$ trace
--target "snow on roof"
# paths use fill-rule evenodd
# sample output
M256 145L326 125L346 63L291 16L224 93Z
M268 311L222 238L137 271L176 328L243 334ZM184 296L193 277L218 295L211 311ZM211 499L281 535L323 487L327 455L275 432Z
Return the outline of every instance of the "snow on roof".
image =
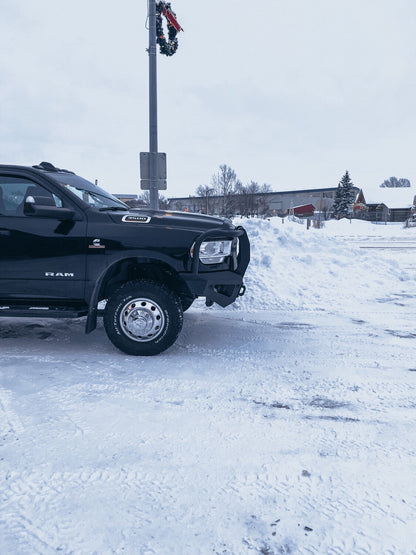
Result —
M368 189L363 188L364 197L366 204L379 204L384 203L389 208L395 209L396 208L410 208L413 204L413 200L416 194L416 187L384 188L379 187L373 189L366 190Z

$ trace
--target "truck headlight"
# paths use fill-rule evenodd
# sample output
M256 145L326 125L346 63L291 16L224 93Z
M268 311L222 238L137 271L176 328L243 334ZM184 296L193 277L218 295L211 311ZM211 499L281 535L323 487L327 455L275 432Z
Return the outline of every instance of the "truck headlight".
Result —
M214 240L210 241L203 241L200 247L199 257L200 261L204 264L216 264L224 262L226 257L230 256L232 247L232 240ZM191 250L191 255L193 255L193 246Z

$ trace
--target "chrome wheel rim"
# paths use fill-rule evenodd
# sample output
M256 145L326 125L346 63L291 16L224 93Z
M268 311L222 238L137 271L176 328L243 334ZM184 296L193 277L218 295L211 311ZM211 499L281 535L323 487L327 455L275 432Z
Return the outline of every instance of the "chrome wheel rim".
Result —
M165 323L165 316L160 306L152 300L145 298L137 298L127 303L120 312L120 324L123 332L131 339L138 342L147 342L156 339L163 331Z

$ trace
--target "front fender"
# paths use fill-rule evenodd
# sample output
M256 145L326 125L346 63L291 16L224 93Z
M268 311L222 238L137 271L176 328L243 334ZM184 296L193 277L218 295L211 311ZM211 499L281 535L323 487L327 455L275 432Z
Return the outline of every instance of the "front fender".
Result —
M143 263L152 263L156 264L161 263L166 267L171 269L173 273L177 274L179 270L183 269L183 265L176 264L171 258L160 253L148 250L142 250L139 258L136 251L135 256L128 256L126 251L123 252L123 256L115 257L112 261L111 265L107 266L101 273L95 281L88 303L89 307L86 324L85 331L87 334L91 332L96 328L98 312L97 306L100 299L100 293L108 277L112 275L117 265L124 262L128 263L130 262L138 264Z

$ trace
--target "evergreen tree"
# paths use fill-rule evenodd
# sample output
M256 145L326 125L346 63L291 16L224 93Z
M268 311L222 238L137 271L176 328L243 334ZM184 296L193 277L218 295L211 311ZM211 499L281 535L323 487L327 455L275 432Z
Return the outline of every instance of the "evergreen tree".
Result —
M338 186L335 197L333 208L333 212L335 216L339 219L343 217L347 217L351 212L351 206L353 205L355 198L355 192L354 185L351 180L348 169L343 176Z

